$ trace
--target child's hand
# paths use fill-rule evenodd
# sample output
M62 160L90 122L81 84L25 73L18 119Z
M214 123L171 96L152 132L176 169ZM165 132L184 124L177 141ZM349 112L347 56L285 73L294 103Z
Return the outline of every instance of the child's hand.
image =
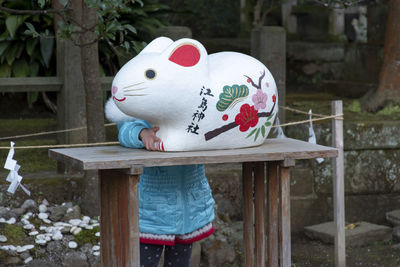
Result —
M159 127L154 127L149 129L147 128L142 129L141 133L140 131L139 137L146 148L148 150L156 151L159 150L158 145L160 141L161 143L161 139L156 136L156 133L159 129Z

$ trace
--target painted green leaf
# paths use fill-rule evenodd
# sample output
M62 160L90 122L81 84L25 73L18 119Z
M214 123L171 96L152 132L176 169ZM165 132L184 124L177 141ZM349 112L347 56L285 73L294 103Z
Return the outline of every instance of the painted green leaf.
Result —
M267 120L269 120L273 117L274 113L271 113L271 115L267 117Z
M234 84L236 85L228 86L224 86L223 88L223 92L219 95L219 100L216 105L218 111L224 111L233 104L237 103L239 100L243 98L248 96L249 92L248 86L244 85L239 85L241 86Z
M265 137L265 126L263 125L262 124L261 129L262 137Z
M250 133L246 138L247 138L254 134L257 130L257 128L253 129Z
M256 141L261 130L262 129L258 128L255 136L254 141Z
M267 121L265 124L266 128L267 127L272 125L271 122Z

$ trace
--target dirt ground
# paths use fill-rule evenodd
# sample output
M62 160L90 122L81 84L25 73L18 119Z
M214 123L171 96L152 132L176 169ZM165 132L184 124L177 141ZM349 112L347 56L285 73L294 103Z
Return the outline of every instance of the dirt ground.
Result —
M377 242L364 247L350 248L346 248L346 266L352 267L357 266L367 267L378 266L392 267L400 266L400 242L391 241L389 242ZM326 244L318 241L312 240L302 234L295 235L292 235L292 267L307 266L334 266L334 248L333 244Z

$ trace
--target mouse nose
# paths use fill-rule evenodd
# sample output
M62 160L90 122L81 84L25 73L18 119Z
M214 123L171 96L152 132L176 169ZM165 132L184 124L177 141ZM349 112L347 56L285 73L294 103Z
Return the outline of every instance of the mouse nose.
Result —
M112 94L115 95L117 93L118 89L118 87L116 86L112 86Z

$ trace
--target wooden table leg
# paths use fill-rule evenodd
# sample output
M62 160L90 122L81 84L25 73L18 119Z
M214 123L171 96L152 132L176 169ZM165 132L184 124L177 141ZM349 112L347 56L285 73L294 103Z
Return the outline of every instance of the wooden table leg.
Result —
M139 266L140 261L139 257L140 253L139 238L139 225L138 216L139 212L138 199L138 189L139 171L128 173L124 170L101 170L99 183L100 189L100 198L101 206L100 217L101 263L102 266L119 266L123 267L134 266Z
M254 182L255 186L254 185L255 199L255 230L256 252L256 257L257 267L265 266L265 249L266 245L265 238L265 222L266 218L265 213L265 202L266 198L265 189L265 162L255 162L254 178Z
M253 163L248 162L244 162L242 165L243 192L243 206L244 210L243 229L244 251L245 267L253 267L255 262L254 257L254 213L253 190Z
M268 266L273 267L277 267L279 262L278 241L278 181L278 175L277 171L278 165L276 162L268 162L267 171L268 175L267 179L268 179L268 235Z
M291 224L290 211L290 170L289 166L294 166L294 160L288 164L283 163L280 167L280 201L280 209L281 213L280 222L280 266L285 267L291 267L291 232L290 228Z

